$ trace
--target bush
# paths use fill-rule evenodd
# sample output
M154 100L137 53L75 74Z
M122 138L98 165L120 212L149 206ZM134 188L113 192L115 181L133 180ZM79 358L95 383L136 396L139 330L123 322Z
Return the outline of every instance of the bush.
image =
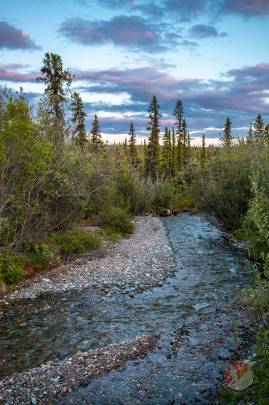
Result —
M59 249L61 254L66 255L71 255L84 253L88 250L93 249L97 249L100 247L101 243L100 239L94 234L89 232L81 231L72 231L62 234L53 234L48 238L48 242L50 245Z
M248 208L248 204L251 192L250 178L251 164L251 152L246 145L242 148L236 147L231 150L220 149L219 154L208 163L206 172L202 177L197 179L196 183L193 187L194 200L197 200L197 208L219 219L228 230L235 230L240 227L242 218L246 213Z
M9 285L15 284L22 280L24 276L24 266L26 262L26 258L23 256L16 255L18 256L13 255L9 252L5 252L0 255L0 280Z
M116 242L121 239L122 235L121 233L117 232L110 227L105 227L100 231L101 235L105 235L109 241Z
M179 194L178 187L172 182L165 182L161 183L161 182L153 185L153 197L152 202L154 211L158 212L163 209L176 209L180 196Z
M44 243L36 243L29 246L28 250L31 262L35 267L41 270L48 268L53 264L54 254L52 250L48 244Z
M124 210L120 208L116 207L111 207L104 210L99 213L100 224L105 227L107 231L111 230L121 234L125 235L133 233L134 229L134 226L128 213Z

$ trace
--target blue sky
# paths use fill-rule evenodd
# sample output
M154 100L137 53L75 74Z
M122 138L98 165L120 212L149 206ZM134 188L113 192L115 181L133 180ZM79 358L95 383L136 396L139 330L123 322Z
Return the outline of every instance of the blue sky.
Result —
M215 142L227 116L231 116L235 135L245 136L247 126L260 111L269 122L269 0L31 0L1 0L0 17L0 85L17 90L21 85L31 101L35 103L43 89L42 85L35 82L45 52L56 52L62 56L65 67L69 68L76 75L72 87L81 92L88 115L87 126L89 130L93 114L99 114L103 134L108 140L122 139L128 131L130 121L134 122L138 134L141 138L146 136L146 115L149 102L154 94L158 97L162 112L161 125L173 125L172 111L177 99L181 97L185 106L185 112L194 143L199 142L201 132L205 132L209 142Z

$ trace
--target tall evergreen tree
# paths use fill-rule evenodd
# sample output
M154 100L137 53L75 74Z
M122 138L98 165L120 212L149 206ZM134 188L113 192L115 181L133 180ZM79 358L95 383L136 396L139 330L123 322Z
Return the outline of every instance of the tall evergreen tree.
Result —
M184 147L183 136L182 128L184 112L183 104L182 100L177 100L176 106L174 110L175 122L176 131L177 149L176 159L177 161L177 168L180 170L182 166L183 162L183 151Z
M182 123L182 154L183 158L182 163L184 166L188 162L190 155L190 141L188 129L187 122L185 118L183 118Z
M251 144L252 143L254 142L254 136L253 125L251 122L250 125L248 133L246 139L247 143Z
M232 144L233 139L232 132L232 123L229 117L227 117L224 128L222 136L220 139L221 142L223 143L224 147L229 148Z
M103 147L103 143L101 134L99 121L97 115L95 114L94 116L91 133L91 142L92 150L95 152L101 151L102 147Z
M169 178L171 177L172 161L172 148L171 131L166 126L165 129L163 138L162 157L162 170L164 177Z
M138 165L138 160L136 144L136 136L134 126L132 122L130 123L129 134L129 156L131 164L135 167Z
M79 93L74 92L71 97L71 106L70 106L72 114L71 121L73 124L73 138L78 145L82 147L84 146L87 141L86 135L85 124L85 118L87 114L85 113L82 99Z
M148 111L149 115L148 126L148 131L150 132L148 142L146 162L146 173L147 177L152 179L154 181L158 179L159 165L159 135L160 131L159 126L159 120L160 116L159 107L158 101L156 96L153 96L153 98Z
M54 116L59 123L63 124L64 120L64 103L66 99L68 90L71 84L72 79L72 75L68 70L64 70L62 60L60 56L54 53L46 53L43 62L43 66L41 69L41 76L36 79L45 83L45 93L48 98L50 107L50 111Z
M144 139L143 144L143 164L145 174L146 172L146 164L148 152L147 153L148 147L146 140L147 139Z
M174 128L172 129L171 144L171 176L174 177L176 173L177 162L176 161L176 155L177 147L176 136Z
M205 135L203 132L202 138L202 142L201 157L201 166L204 167L206 160L206 148Z
M263 118L260 113L259 115L257 116L253 126L253 130L254 140L256 141L260 141L264 140L265 134L265 126Z

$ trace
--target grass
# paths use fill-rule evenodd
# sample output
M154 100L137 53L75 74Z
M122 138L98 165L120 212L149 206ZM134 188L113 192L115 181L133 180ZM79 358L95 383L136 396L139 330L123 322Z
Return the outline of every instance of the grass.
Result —
M81 254L89 250L99 249L101 245L101 241L97 235L93 233L84 231L70 231L70 232L55 234L50 235L47 239L49 245L53 248L58 249L60 253L64 256L71 256L77 254Z
M100 224L104 229L108 236L117 237L117 234L124 236L133 233L134 229L134 224L132 223L130 215L124 210L120 208L116 207L111 207L104 210L99 213L99 220Z
M16 284L23 279L25 274L24 271L24 267L26 263L27 259L25 256L19 255L14 255L7 251L0 255L0 281L4 282L5 284L10 285Z

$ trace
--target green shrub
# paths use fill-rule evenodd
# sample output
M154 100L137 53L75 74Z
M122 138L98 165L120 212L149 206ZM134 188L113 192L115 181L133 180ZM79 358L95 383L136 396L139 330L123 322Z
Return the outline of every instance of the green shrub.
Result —
M133 224L129 215L126 211L120 208L116 207L111 207L104 210L99 213L99 217L101 225L105 228L107 232L111 232L111 230L121 234L124 235L133 233L134 229L134 224Z
M83 253L91 249L97 249L101 246L101 242L97 235L89 232L81 231L72 231L62 234L53 234L48 238L48 242L50 245L59 249L61 254L66 255L71 255Z
M117 232L110 227L103 227L102 230L101 234L106 236L107 238L108 239L113 242L116 242L122 238L122 234L118 232Z
M52 265L54 256L54 254L52 250L48 244L44 243L36 243L31 246L30 245L29 253L30 259L32 263L36 267L41 270L48 268Z
M171 182L160 182L153 185L153 199L152 203L153 205L153 209L158 212L159 210L164 208L167 209L173 209L177 203L179 199L179 194L177 186Z
M16 255L18 256L13 255L9 252L5 252L0 255L0 280L1 280L6 284L10 285L18 283L19 281L23 279L24 275L24 266L26 262L26 258L23 256Z

